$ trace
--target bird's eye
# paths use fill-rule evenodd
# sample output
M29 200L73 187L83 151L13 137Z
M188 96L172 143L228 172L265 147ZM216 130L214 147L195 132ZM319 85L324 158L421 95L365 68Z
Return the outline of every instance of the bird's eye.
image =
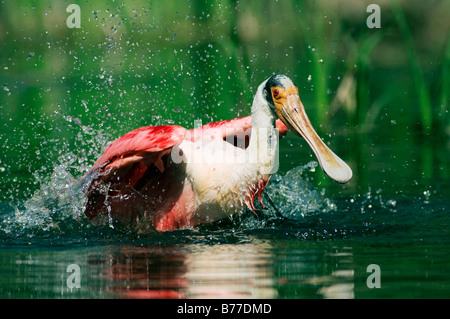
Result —
M279 90L277 89L276 88L273 92L273 96L276 97L279 95Z

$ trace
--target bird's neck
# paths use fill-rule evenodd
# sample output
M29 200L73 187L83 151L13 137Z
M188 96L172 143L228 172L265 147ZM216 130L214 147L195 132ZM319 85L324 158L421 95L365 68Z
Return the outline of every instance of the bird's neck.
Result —
M252 127L249 147L247 149L247 155L252 167L258 170L258 175L267 177L273 174L278 168L278 136L275 125L276 118L269 108L261 105L255 101L252 107Z

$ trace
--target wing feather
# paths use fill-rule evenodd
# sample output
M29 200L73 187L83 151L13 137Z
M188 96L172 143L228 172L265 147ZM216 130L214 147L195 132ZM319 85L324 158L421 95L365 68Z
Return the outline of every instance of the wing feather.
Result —
M139 192L161 178L166 167L169 162L165 156L170 153L173 147L181 143L184 139L186 130L179 126L160 126L158 127L143 127L132 131L117 139L108 146L104 153L95 163L91 170L86 176L92 179L88 188L85 214L90 220L97 219L103 221L106 213L125 220L130 219L133 214L126 214L136 209L138 205L145 206L145 195ZM117 200L124 197L126 200ZM152 166L157 167L156 171Z
M188 130L185 139L194 142L200 139L222 139L227 141L238 147L247 148L250 140L252 124L252 116L248 116L242 118L213 122L206 124L199 128ZM288 128L278 119L276 122L276 127L279 132L279 136L282 137L286 135Z
M150 220L155 228L162 230L189 227L190 219L195 210L194 193L190 186L185 184L185 171L180 167L173 165L169 155L173 147L180 145L184 139L194 142L200 139L207 139L220 138L240 147L246 148L249 142L252 122L251 115L243 118L209 123L199 128L188 130L176 125L138 128L122 136L109 145L102 156L97 160L90 171L85 177L90 181L87 190L87 203L85 209L86 216L94 223L102 223L111 218L120 220L124 223L129 223L132 219L148 218L147 212L151 212ZM276 125L279 130L280 137L286 135L287 127L278 119Z

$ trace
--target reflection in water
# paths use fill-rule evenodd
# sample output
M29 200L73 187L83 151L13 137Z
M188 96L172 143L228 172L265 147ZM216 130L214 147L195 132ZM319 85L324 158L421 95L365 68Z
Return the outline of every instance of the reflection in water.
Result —
M354 299L354 269L349 269L353 262L353 254L350 252L350 248L344 248L344 252L338 252L327 254L332 258L334 258L337 262L336 267L337 269L332 271L331 275L323 277L325 285L321 287L317 292L325 298L330 298L334 299L338 298L347 299Z
M277 294L272 266L272 257L270 253L270 245L262 243L237 244L230 244L194 247L170 247L158 248L128 247L118 250L111 251L109 258L109 266L103 269L105 279L113 281L112 289L123 297L140 298L276 298ZM94 263L98 262L98 256L93 256L87 260Z
M54 250L32 249L20 251L1 251L0 258L2 273L0 280L0 298L200 298L231 298L235 299L280 298L355 298L355 291L363 292L367 290L364 278L366 264L360 265L355 264L354 248L342 246L337 248L331 244L302 241L296 241L287 246L273 241L251 238L242 243L209 243L204 241L194 244L173 245L153 243L149 246L125 244L102 246L88 246L65 250ZM66 270L71 263L79 265L81 272L80 289L71 289L67 284L67 279L71 273Z
M250 243L161 247L112 246L100 255L95 253L88 256L88 265L101 265L102 285L106 285L108 291L121 298L232 298L236 299L253 298L290 298L292 289L298 297L347 298L354 298L354 274L351 248L345 248L332 253L325 251L277 251L267 242L259 241ZM333 269L323 269L325 261L326 265L334 264Z
M306 247L300 250L284 251L285 256L280 255L276 257L279 270L277 274L279 285L278 290L280 297L289 298L292 296L297 296L294 298L317 298L344 299L355 298L354 291L355 275L355 266L352 249L351 247L318 247L305 245Z

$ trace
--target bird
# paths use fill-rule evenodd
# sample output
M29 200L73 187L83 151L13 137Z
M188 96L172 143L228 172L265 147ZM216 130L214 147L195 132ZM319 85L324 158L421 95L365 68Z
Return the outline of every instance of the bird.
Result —
M278 170L279 138L285 136L288 130L305 139L317 158L322 170L332 179L340 183L347 183L352 177L352 170L345 162L329 149L315 131L300 100L298 88L288 76L277 74L269 77L258 86L251 108L251 116L209 123L191 130L177 125L150 126L138 128L122 136L111 143L85 176L89 181L86 187L86 202L84 212L90 222L95 225L110 223L111 227L116 223L136 228L140 231L170 231L195 228L199 224L211 223L243 212L247 208L254 211L254 201L257 195L261 203L261 195L273 174Z

